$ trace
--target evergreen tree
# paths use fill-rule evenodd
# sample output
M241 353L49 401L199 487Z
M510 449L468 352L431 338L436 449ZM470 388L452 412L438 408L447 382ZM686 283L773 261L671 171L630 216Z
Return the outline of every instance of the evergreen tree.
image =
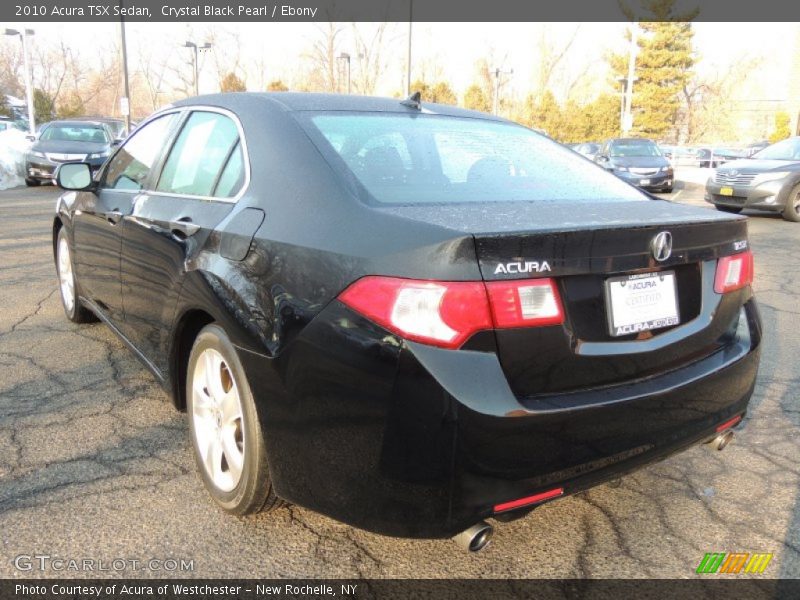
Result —
M669 138L676 128L681 102L680 95L686 84L690 81L695 60L692 50L693 29L691 23L672 21L639 23L640 32L637 41L639 50L636 59L635 80L633 86L633 123L632 134L658 139ZM615 79L619 77L627 77L628 65L628 54L610 56L610 62ZM671 7L674 1L659 3Z
M35 88L33 94L34 115L37 123L45 123L50 121L53 119L55 112L55 104L51 95L39 88Z

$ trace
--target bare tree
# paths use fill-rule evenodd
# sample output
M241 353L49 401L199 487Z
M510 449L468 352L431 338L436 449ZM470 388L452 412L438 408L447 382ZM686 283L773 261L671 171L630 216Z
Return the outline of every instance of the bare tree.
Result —
M537 43L537 47L539 58L538 67L535 74L536 84L536 88L535 97L540 98L546 91L550 90L553 80L558 69L563 62L569 51L576 39L580 30L580 25L577 25L570 36L558 46L549 38L547 28L541 28Z
M353 72L353 86L357 92L366 95L372 95L389 65L385 54L387 43L391 45L395 25L384 22L376 25L370 33L366 33L363 25L352 24L352 34L357 68Z
M317 34L309 51L305 56L310 64L310 70L306 73L303 87L313 90L337 92L339 81L336 59L339 47L339 39L343 31L342 26L334 21L317 26Z

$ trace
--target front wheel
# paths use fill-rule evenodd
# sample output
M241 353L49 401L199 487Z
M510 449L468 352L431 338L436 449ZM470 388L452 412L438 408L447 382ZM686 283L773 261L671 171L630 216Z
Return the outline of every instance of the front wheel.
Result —
M56 265L63 308L68 319L75 323L88 323L96 320L93 314L80 303L77 280L75 276L69 243L66 233L63 227L58 232L56 243Z
M794 222L800 222L800 184L792 189L787 199L786 205L783 212L783 217L787 220Z
M26 186L31 187L36 187L41 185L41 181L38 180L33 178L25 178L25 180Z
M274 494L268 467L263 434L250 388L237 354L225 331L215 323L202 329L195 341L189 357L186 382L187 413L197 466L206 488L216 503L227 512L242 515L275 509L284 503Z

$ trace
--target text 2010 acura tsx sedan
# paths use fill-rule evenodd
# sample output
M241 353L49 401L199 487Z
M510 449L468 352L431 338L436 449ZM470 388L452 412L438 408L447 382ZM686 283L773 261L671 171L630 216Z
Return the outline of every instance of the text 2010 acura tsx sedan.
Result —
M514 519L543 502L582 490L696 444L714 439L722 446L746 411L758 368L761 326L751 287L753 265L744 218L653 199L532 130L485 114L408 100L281 93L212 95L180 102L153 115L131 135L92 180L88 164L64 164L56 175L62 188L52 231L65 314L76 323L97 316L114 330L171 393L177 408L186 409L199 471L213 499L226 510L241 515L293 502L358 527L400 537L449 537L464 531L473 550L482 547L491 531L483 518Z

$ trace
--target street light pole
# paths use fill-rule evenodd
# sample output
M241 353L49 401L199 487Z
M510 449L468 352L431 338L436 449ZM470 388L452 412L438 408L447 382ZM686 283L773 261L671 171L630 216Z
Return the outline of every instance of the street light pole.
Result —
M637 50L637 41L638 25L634 22L631 28L631 38L629 51L628 72L626 83L625 108L622 126L622 135L627 136L632 126L632 104L633 84L635 80L635 65Z
M21 40L23 55L23 63L26 91L26 96L28 112L29 128L29 134L35 136L36 131L35 116L33 97L33 88L31 71L29 61L28 50L26 40L27 36L33 36L35 32L31 29L16 30L12 29L5 29L5 35L19 35Z
M348 53L342 52L338 57L339 61L346 62L347 70L347 95L351 94L351 57Z
M126 128L126 132L130 133L131 126L130 109L129 80L127 56L126 37L125 23L123 15L124 11L122 9L124 6L123 0L119 0L120 14L121 57L122 61L122 66L124 89L124 97L121 101L121 111L125 118Z
M195 96L199 95L199 76L198 55L200 50L206 50L212 47L211 43L207 42L200 46L191 41L185 41L184 47L193 48L193 63L194 85Z

